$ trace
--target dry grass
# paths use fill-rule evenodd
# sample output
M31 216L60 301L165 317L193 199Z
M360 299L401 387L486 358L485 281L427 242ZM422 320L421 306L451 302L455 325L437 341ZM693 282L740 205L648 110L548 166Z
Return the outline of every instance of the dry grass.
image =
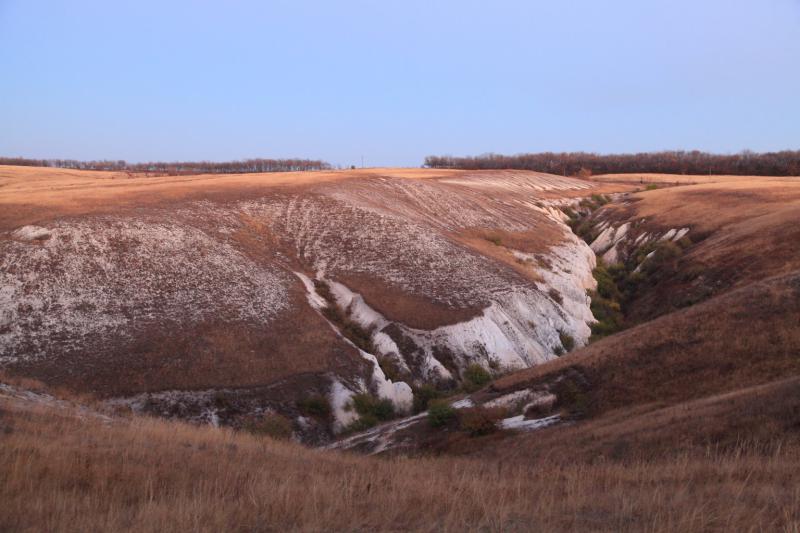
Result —
M796 208L800 205L800 178L784 177L716 176L699 176L647 175L644 182L663 183L667 185L679 185L633 194L635 218L646 218L663 227L691 227L697 231L711 232L734 223L753 220L765 215ZM594 178L602 181L621 179L625 184L637 179L638 174ZM619 205L616 210L625 211ZM789 215L786 222L793 220Z
M748 388L665 406L659 403L637 404L616 409L601 416L570 425L552 427L532 434L511 436L509 442L500 442L491 448L485 447L471 450L462 445L462 454L507 460L531 460L565 462L592 462L604 457L615 461L660 460L686 454L697 456L710 449L727 452L738 450L743 442L760 443L762 453L770 453L782 447L796 449L800 443L800 378L794 377Z
M151 177L120 172L87 171L33 167L0 166L0 229L8 229L57 217L99 213L118 212L125 209L176 201L205 198L224 199L230 197L240 198L261 194L276 187L299 186L348 178L347 172L297 172L254 174L228 174Z
M645 462L551 463L479 461L450 458L381 460L314 451L295 445L223 430L140 418L110 424L41 408L22 410L12 403L0 400L0 476L4 480L0 488L0 529L18 531L333 531L418 530L427 531L567 531L796 531L800 524L800 490L797 486L798 457L794 449L785 449L765 455L740 448L737 452Z

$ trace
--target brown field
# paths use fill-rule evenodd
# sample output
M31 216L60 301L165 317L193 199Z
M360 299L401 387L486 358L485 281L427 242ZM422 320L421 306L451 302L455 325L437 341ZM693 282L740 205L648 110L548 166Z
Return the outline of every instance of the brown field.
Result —
M108 422L90 417L78 418L69 410L33 406L0 398L0 470L4 481L0 487L0 529L12 531L323 531L531 531L796 531L800 524L800 493L797 486L798 450L795 446L773 447L770 452L744 442L732 450L623 462L608 460L518 460L487 461L452 458L408 459L376 459L314 451L296 445L224 430L141 418Z

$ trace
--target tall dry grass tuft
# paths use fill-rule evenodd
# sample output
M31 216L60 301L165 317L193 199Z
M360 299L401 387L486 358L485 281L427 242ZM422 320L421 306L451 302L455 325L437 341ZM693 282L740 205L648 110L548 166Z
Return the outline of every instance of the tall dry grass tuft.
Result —
M80 418L67 410L20 408L11 401L0 402L0 530L19 531L322 531L420 530L425 531L568 531L796 531L800 525L800 463L796 449L753 450L743 446L735 454L710 451L704 456L624 464L610 462L564 464L449 458L375 459L311 450L297 445L230 431L145 418L108 422L90 417Z

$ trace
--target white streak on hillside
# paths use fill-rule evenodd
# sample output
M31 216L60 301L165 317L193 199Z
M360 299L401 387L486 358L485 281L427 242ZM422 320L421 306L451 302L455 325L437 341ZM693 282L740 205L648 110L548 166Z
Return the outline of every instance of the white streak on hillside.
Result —
M361 356L371 364L372 369L371 384L376 390L378 396L391 401L399 413L409 413L413 403L413 395L411 387L406 382L394 382L387 378L374 355L358 348L342 335L345 341L358 351ZM334 379L332 390L332 404L341 405L347 395L347 399L340 409L334 408L335 419L340 429L352 421L351 411L345 409L353 392L365 392L363 385L352 391L339 381ZM299 272L295 272L305 286L309 303L315 310L320 311L329 304L317 292L312 280L307 276ZM328 322L337 334L341 334L335 324Z

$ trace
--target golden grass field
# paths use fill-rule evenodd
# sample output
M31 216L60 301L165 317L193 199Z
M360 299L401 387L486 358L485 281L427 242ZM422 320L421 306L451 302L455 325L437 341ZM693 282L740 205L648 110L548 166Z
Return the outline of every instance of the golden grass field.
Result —
M82 419L67 411L18 405L0 399L0 472L4 472L0 493L0 529L7 531L401 531L652 531L797 531L800 526L797 447L783 447L766 453L745 443L729 451L645 461L497 461L459 458L377 459L310 450L301 446L210 427L197 427L154 419L134 418L107 423L90 417Z
M114 210L184 200L206 198L247 197L278 187L294 187L378 175L408 178L431 178L451 175L462 171L410 169L378 169L237 174L215 174L179 176L151 176L121 172L95 171L0 165L0 229L6 229L59 216L110 212Z

